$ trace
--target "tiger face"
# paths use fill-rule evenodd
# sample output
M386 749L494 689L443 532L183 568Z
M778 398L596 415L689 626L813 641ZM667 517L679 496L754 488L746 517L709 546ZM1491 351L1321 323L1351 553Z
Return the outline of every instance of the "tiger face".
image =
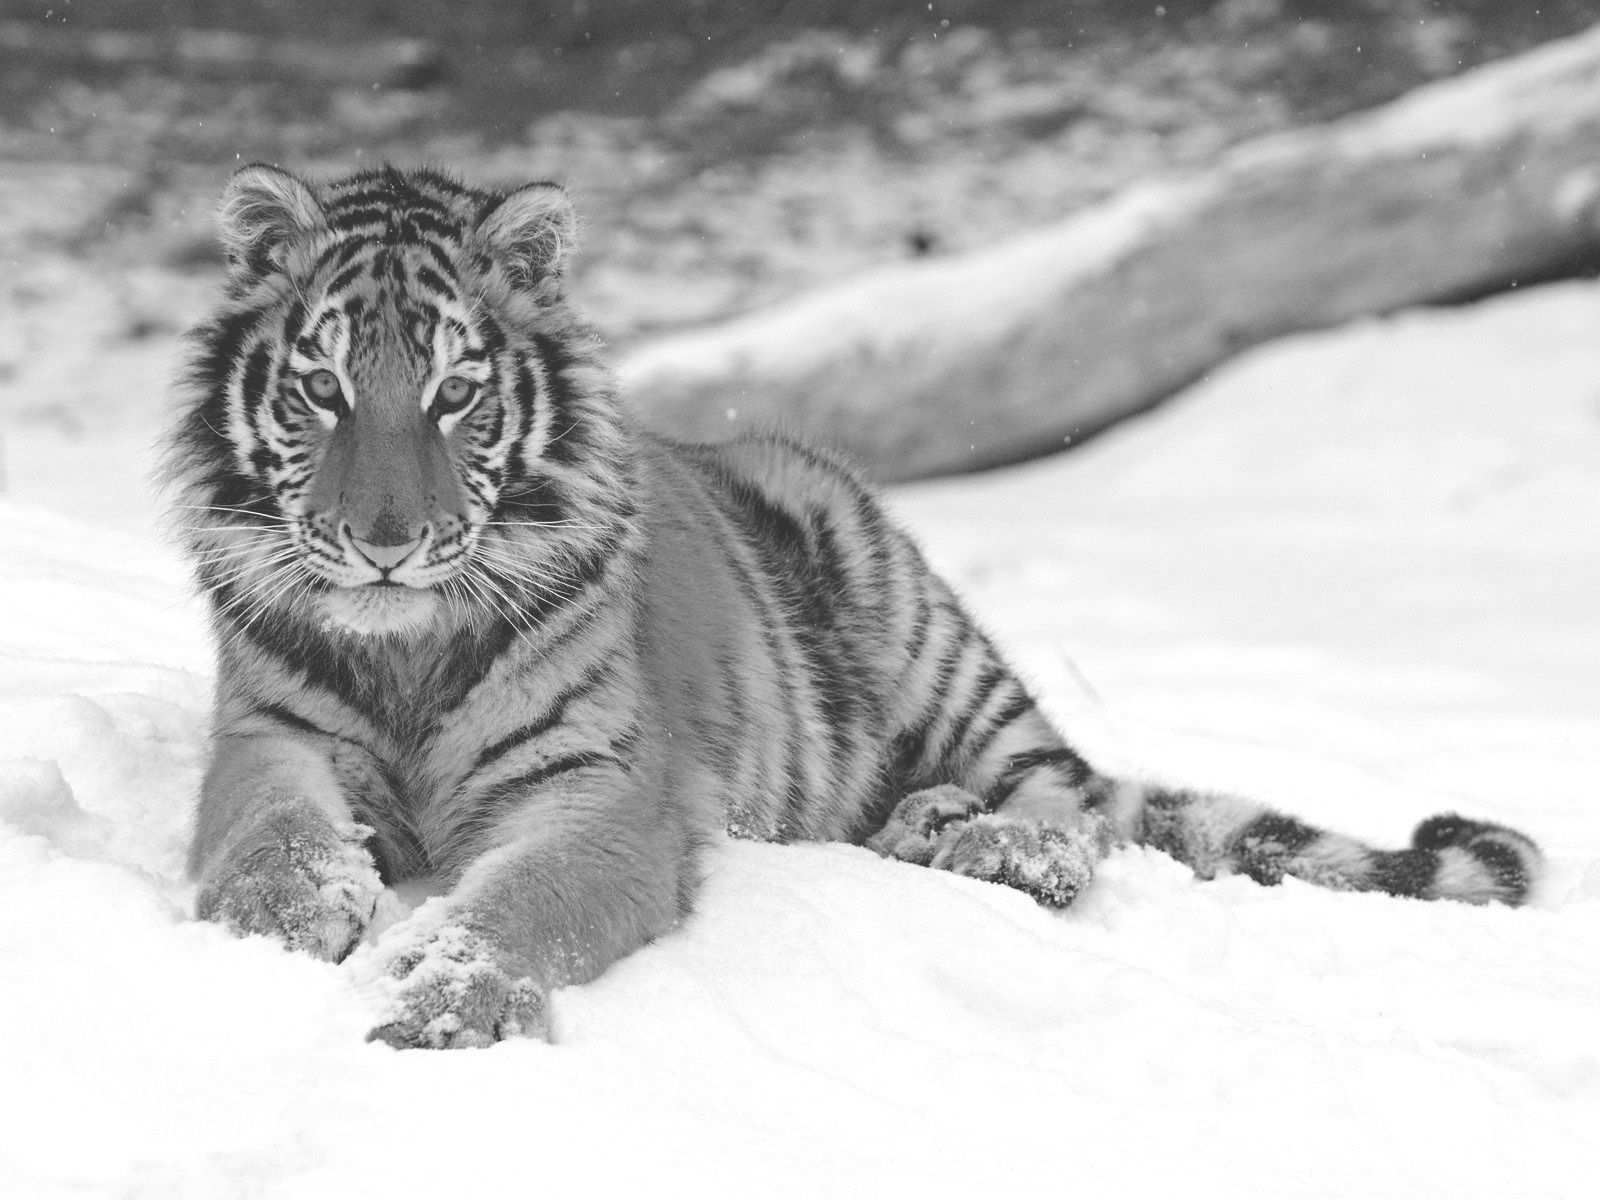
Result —
M476 192L428 172L369 171L318 190L275 168L254 166L235 175L221 207L233 310L201 332L199 421L180 435L179 477L195 474L203 454L225 454L227 470L208 468L184 490L204 519L186 522L200 551L202 583L246 622L285 610L355 634L406 634L455 618L525 609L525 591L558 588L571 573L562 562L583 488L572 456L600 436L595 395L608 390L583 350L594 342L563 303L560 281L574 219L561 189L540 183L505 194Z

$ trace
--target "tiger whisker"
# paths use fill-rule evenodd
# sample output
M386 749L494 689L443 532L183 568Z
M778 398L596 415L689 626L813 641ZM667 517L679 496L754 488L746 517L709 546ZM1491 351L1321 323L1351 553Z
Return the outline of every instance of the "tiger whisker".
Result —
M495 584L493 580L473 569L474 564L468 563L468 571L462 573L463 584L472 588L474 594L522 637L530 639L535 631L531 621L513 599ZM524 620L518 620L519 614Z
M255 602L242 622L242 628L247 631L260 620L300 583L308 583L316 574L302 561L296 560L288 563L286 567L271 572L273 582L267 586L273 590L260 589L256 594Z
M599 531L604 530L606 526L564 519L555 521L486 521L479 523L486 527L502 528L506 527L557 530Z
M227 551L198 552L194 556L202 567L225 567L231 565L234 573L250 573L272 568L278 564L291 562L301 556L300 550L292 545L274 549L255 547L234 548Z
M268 521L289 525L295 522L294 518L281 514L265 513L237 506L184 504L173 505L179 510L219 513L249 517L255 520Z

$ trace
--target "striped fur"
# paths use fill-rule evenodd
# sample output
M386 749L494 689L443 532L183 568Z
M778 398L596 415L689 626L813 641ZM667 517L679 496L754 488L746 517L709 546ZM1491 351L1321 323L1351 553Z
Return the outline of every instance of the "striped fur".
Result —
M566 303L560 279L575 223L558 188L479 192L433 172L370 171L315 187L268 167L237 174L222 205L230 284L216 315L196 331L188 402L173 436L169 467L184 537L212 609L219 650L215 748L198 815L192 858L203 915L336 959L358 940L381 882L434 874L452 888L446 901L419 914L386 966L389 1012L376 1035L400 1045L467 1045L542 1029L545 990L583 979L674 924L694 902L700 845L719 826L745 838L863 842L884 855L1013 885L1054 906L1072 900L1110 845L1134 840L1164 849L1207 876L1230 872L1408 896L1522 903L1534 883L1539 851L1520 833L1452 816L1425 821L1408 849L1382 852L1243 800L1115 781L1096 772L1050 725L991 641L856 474L832 454L773 436L714 446L678 444L641 430L619 401L595 337Z

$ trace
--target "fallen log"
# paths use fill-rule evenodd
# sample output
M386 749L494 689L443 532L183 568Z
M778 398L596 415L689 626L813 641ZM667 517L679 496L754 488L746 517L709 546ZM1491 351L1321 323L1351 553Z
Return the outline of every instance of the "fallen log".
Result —
M1421 303L1484 293L1555 273L1600 251L1600 29L1425 87L1368 113L1239 146L1203 172L1140 187L1095 209L981 253L891 266L725 324L648 343L623 360L623 384L652 425L678 436L719 441L748 428L777 426L847 447L879 479L894 480L984 467L1047 453L1160 401L1241 349L1274 337Z

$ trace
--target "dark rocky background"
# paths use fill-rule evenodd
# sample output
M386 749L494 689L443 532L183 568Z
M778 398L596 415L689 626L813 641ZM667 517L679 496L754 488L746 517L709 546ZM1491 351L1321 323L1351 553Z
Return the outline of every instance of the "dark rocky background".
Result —
M177 268L210 269L208 199L234 163L261 158L318 172L379 160L443 163L478 178L560 178L576 192L588 223L577 287L615 341L721 317L891 259L972 249L1076 210L1139 178L1199 164L1242 138L1327 119L1384 101L1422 83L1584 28L1600 15L1600 4L1561 0L1530 5L1491 0L1285 0L887 3L883 0L733 0L420 3L416 0L222 2L7 0L0 4L0 157L12 189L58 188L60 202L8 231L112 262L154 258Z
M22 486L39 445L86 458L95 439L154 438L165 423L184 331L211 305L220 273L211 215L219 186L239 163L267 160L316 176L381 162L445 166L476 182L563 181L586 221L573 290L611 344L645 420L679 436L731 436L744 424L778 424L845 447L885 480L979 468L1060 450L1159 402L1246 346L1302 328L1594 270L1600 261L1600 220L1588 222L1600 145L1600 103L1547 97L1549 113L1450 165L1417 151L1407 161L1323 162L1316 129L1419 88L1583 31L1600 19L1600 0L1515 5L1481 0L1276 0L856 2L572 0L562 3L266 0L0 0L0 491ZM862 347L846 315L807 344L822 351L816 370L768 380L713 366L672 377L638 366L674 338L912 261L956 263L1150 182L1228 170L1230 147L1296 130L1300 167L1275 180L1235 171L1221 212L1197 211L1175 247L1150 246L1122 271L1035 313L1036 327L975 347L942 343L964 374L909 346ZM957 297L980 317L1008 298L997 284L987 298ZM1328 272L1374 285L1349 298L1329 289ZM907 353L926 380L896 370ZM108 449L105 469L132 470Z

